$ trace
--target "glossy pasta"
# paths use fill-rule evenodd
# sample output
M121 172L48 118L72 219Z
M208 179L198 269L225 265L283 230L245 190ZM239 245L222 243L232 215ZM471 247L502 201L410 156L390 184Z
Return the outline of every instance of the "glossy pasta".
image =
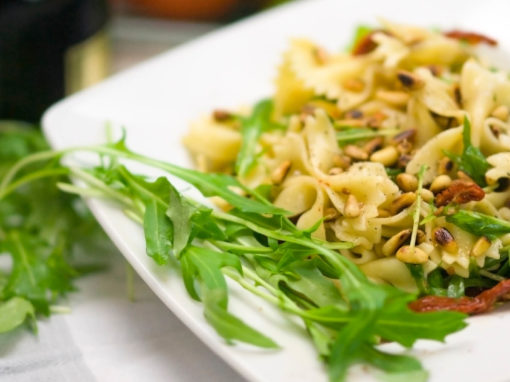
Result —
M275 205L289 211L298 228L305 229L316 226L313 236L322 240L352 242L354 247L339 252L357 264L373 281L390 284L408 291L417 291L417 285L408 265L420 264L425 275L439 268L467 279L474 267L483 268L489 258L499 259L501 248L510 243L509 235L477 235L451 222L448 216L458 210L474 211L503 220L510 219L510 190L507 186L510 173L510 83L507 73L494 68L478 57L469 37L478 36L481 43L493 41L475 34L465 34L466 41L459 41L458 35L382 21L383 26L358 40L350 52L333 53L306 39L293 39L284 55L275 81L272 119L285 128L263 130L257 141L257 159L247 174L235 174L235 163L243 142L241 115L219 110L193 123L184 141L201 171L220 171L234 174L248 187L271 185L270 199ZM470 128L469 143L486 157L487 170L479 182L456 159L466 150L466 123ZM411 255L400 249L405 246L414 248Z

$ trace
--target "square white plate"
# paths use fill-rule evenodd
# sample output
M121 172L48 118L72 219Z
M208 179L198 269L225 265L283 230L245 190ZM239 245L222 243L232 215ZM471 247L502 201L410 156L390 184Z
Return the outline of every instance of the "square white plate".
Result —
M360 23L373 25L379 16L397 21L450 29L461 28L483 32L497 38L505 45L510 4L502 1L433 0L417 2L362 0L317 0L293 3L238 23L171 51L63 101L52 107L44 116L43 128L52 146L57 149L80 145L104 142L104 125L108 120L115 126L126 126L129 147L135 151L184 166L191 165L180 140L192 119L217 107L227 108L249 103L272 93L272 82L280 56L291 36L310 37L331 49L343 49L351 38L354 28ZM233 312L277 341L283 349L277 351L266 351L244 346L227 346L204 321L201 305L188 298L176 270L156 266L146 255L142 229L111 204L91 199L89 206L108 234L134 268L160 298L190 329L227 362L249 380L286 382L327 381L325 369L300 324L234 286L230 307ZM430 372L432 381L504 381L510 379L507 347L510 342L510 313L499 312L471 319L467 329L448 338L447 345L422 341L412 353L419 357ZM373 380L372 373L360 367L350 370L349 381ZM400 350L396 345L388 344L386 348Z

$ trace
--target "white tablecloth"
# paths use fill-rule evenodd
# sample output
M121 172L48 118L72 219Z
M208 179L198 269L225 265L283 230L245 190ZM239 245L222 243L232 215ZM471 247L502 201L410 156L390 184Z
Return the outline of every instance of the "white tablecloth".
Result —
M169 311L135 274L135 301L131 302L127 297L125 264L120 254L114 252L110 270L84 277L77 282L80 291L72 293L64 303L72 309L72 313L53 315L48 319L39 322L39 333L35 335L25 328L0 336L0 382L88 382L92 381L123 382L195 382L200 381L217 382L242 382L242 378L212 352Z

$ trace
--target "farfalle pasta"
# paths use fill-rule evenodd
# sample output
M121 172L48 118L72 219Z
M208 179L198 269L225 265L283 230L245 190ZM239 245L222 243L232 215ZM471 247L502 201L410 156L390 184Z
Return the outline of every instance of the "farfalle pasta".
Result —
M463 288L490 286L502 279L498 272L508 256L506 247L510 240L504 228L485 225L480 219L503 226L510 217L510 81L507 73L489 65L477 55L476 46L479 42L494 45L494 40L476 33L457 31L446 32L392 23L384 20L381 27L368 30L356 40L349 52L329 52L319 45L306 39L292 39L279 67L268 119L248 113L218 110L194 123L184 141L202 171L224 171L237 176L244 185L253 189L264 187L271 202L287 211L299 229L311 230L311 236L324 241L351 243L351 248L339 250L339 254L352 260L375 282L393 285L404 290L432 294L449 294L449 282L462 282ZM247 137L256 140L250 157L246 156ZM443 283L435 289L430 286L439 275ZM240 161L248 162L249 166L238 167Z

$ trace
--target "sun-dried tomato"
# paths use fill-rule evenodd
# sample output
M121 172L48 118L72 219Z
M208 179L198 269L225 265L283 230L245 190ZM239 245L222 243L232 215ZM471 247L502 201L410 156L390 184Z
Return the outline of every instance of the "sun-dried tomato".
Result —
M471 45L476 45L480 43L485 43L492 46L495 46L499 43L494 39L479 33L457 30L454 30L442 33L447 37L464 41Z
M436 196L435 203L437 207L441 207L453 202L453 203L462 204L467 203L471 201L479 201L483 199L485 195L485 193L482 188L475 183L474 182L462 179L457 179L452 182L447 188L442 191Z
M456 311L469 314L477 314L486 312L492 309L497 301L507 297L506 295L510 292L510 279L502 281L492 288L485 291L474 297L470 297L454 298L442 296L426 296L414 301L409 304L410 309L417 312L441 311L443 310Z

